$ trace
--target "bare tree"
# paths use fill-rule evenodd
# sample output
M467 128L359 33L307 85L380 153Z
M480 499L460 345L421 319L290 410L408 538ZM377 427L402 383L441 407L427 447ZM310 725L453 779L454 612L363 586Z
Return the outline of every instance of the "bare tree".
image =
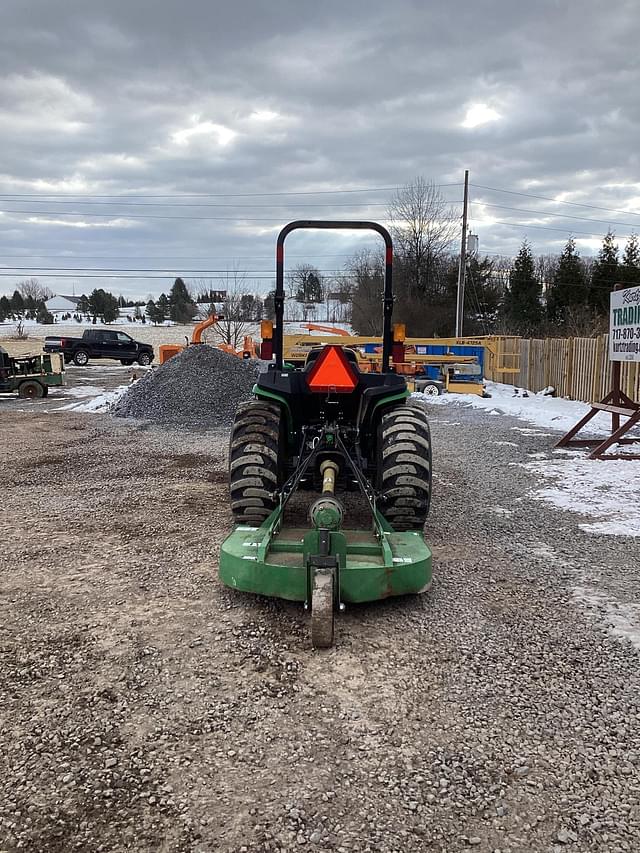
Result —
M227 292L222 304L223 319L219 320L211 329L212 334L214 339L221 343L231 346L237 351L242 344L244 337L249 334L252 328L252 323L246 320L246 298L248 291L246 280L246 273L236 270L226 272L224 277L220 279L222 290ZM210 314L215 313L215 304L212 303Z
M362 250L354 255L352 259L347 262L347 271L352 281L353 292L352 301L352 323L357 334L364 335L368 334L379 335L382 330L382 299L384 283L384 260L381 253L368 250Z
M459 233L459 215L455 210L443 197L435 184L419 176L396 193L389 206L388 212L397 253L401 256L408 273L407 284L410 290L415 289L416 293L426 290L437 263L450 249L455 236Z
M329 280L325 280L325 320L328 322L350 323L352 315L353 287L353 283L351 277L346 273L340 273Z
M17 286L17 287L24 299L32 298L34 302L45 301L53 296L53 292L47 287L40 284L37 278L32 278L21 281Z

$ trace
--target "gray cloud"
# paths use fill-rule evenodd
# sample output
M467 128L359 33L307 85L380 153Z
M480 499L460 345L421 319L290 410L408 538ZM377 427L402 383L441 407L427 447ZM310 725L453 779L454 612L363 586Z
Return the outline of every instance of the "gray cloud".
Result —
M419 174L443 184L460 183L466 167L474 184L553 197L629 211L625 214L555 205L536 199L472 187L472 225L485 252L510 253L526 235L539 251L556 251L572 230L583 252L593 251L609 224L624 238L640 220L640 188L637 147L640 120L637 9L633 0L604 6L597 0L522 4L499 0L474 3L372 2L235 2L144 0L90 4L83 0L5 0L0 47L0 193L65 193L67 198L0 200L0 264L67 266L168 266L167 281L187 268L271 269L276 228L293 217L383 218L390 191L371 191L360 195L171 199L174 204L191 202L228 207L169 207L146 195L197 193L257 193L398 186ZM333 257L374 239L299 234L291 242L290 254L308 254L322 268L337 268L345 258ZM145 296L166 286L163 281L128 280L100 282L124 293ZM137 195L140 206L87 204L86 194ZM475 106L474 116L500 116L472 127L462 126L469 109ZM461 186L442 188L446 197L460 202ZM0 280L0 290L9 289L21 274ZM554 213L574 214L601 223L555 217ZM56 211L79 211L79 216L55 216ZM75 284L91 290L97 279Z

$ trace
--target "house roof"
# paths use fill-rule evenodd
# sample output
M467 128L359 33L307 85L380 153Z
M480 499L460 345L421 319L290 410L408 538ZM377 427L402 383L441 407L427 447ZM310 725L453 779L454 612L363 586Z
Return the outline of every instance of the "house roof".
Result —
M80 302L80 297L70 296L59 294L54 295L51 299L58 298L67 300L71 302L76 305ZM51 300L46 300L49 301Z

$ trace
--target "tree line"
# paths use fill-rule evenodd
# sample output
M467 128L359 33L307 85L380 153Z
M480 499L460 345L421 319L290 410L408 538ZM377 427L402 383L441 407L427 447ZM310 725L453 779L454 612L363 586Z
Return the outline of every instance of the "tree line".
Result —
M621 253L613 231L607 232L596 257L581 257L570 235L560 255L535 254L530 243L524 240L516 257L471 256L467 259L464 322L464 334L517 334L542 337L597 334L607 329L609 295L616 283L640 284L640 247L637 236L632 234ZM453 336L455 325L459 257L454 248L460 232L459 211L446 202L434 184L420 176L394 194L386 215L394 241L394 320L405 323L408 335L418 337ZM263 296L251 292L244 272L230 271L220 283L224 290L213 291L208 280L192 281L190 288L182 278L176 278L169 292L147 302L128 302L100 288L79 298L76 319L89 316L107 323L116 319L120 307L134 307L135 315L157 324L169 320L180 324L191 323L198 313L211 314L221 306L224 317L213 330L221 341L237 346L254 323L274 316L274 290ZM350 322L356 334L381 334L384 252L365 250L351 255L340 274L327 276L310 264L300 264L287 273L285 318ZM27 316L36 319L46 317L44 301L50 295L33 279L19 285L12 297L0 298L0 320Z
M594 335L608 329L609 296L616 283L640 284L640 248L637 235L630 236L621 254L614 233L610 230L604 237L596 257L580 257L573 237L569 237L560 255L534 254L531 244L525 239L516 257L467 257L464 327L465 335L494 334L518 334L528 336ZM459 256L453 249L453 241L459 239L459 213L444 200L434 184L419 177L395 195L387 213L394 242L394 321L405 323L410 337L454 336L455 326ZM346 262L344 273L327 281L314 267L298 267L289 278L288 295L297 301L314 303L331 296L333 304L348 303L352 327L357 334L381 334L381 304L384 276L384 256L382 251L358 251ZM265 312L273 316L273 290L265 300Z

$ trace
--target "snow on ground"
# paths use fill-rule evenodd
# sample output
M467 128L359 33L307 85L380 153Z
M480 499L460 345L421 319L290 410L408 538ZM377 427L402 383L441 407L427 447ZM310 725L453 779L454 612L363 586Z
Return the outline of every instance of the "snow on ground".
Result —
M630 641L640 651L640 604L633 602L622 602L604 594L600 591L588 586L576 586L573 591L573 598L583 609L599 618L613 636Z
M583 522L578 526L589 533L640 537L640 461L626 460L589 460L584 452L576 450L570 458L564 454L559 458L528 463L524 466L537 475L549 479L551 484L534 491L532 496L561 508L594 518L594 522Z
M566 432L589 411L590 407L585 403L528 392L506 385L488 381L485 387L491 398L483 398L473 394L446 394L436 397L430 397L420 394L413 395L431 405L445 405L450 404L481 409L492 415L508 415L518 418L535 426ZM599 435L607 432L611 423L611 416L600 413L582 430L581 435Z
M112 391L100 393L96 396L91 397L88 401L68 404L61 407L55 411L71 410L75 412L98 413L103 413L108 412L113 404L127 391L130 386L128 384L120 386ZM69 391L75 390L79 396L80 389L68 389ZM85 393L87 386L81 390ZM101 392L102 389L95 389Z
M585 451L578 449L558 449L550 460L546 454L535 454L525 466L540 478L549 482L533 492L533 497L550 503L561 509L576 512L595 520L579 524L581 528L589 533L639 537L640 533L640 460L588 460ZM413 395L429 405L453 405L481 409L492 415L506 415L517 418L537 427L512 427L513 431L523 435L550 436L550 450L556 439L555 433L540 431L544 428L566 432L589 411L589 404L527 392L529 396L522 396L523 390L487 381L487 391L491 394L491 398L482 398L476 395L445 394L439 397L431 397L420 394ZM611 416L600 412L580 434L585 435L606 435L611 429ZM637 428L631 435L640 436ZM500 443L506 445L512 444L506 441Z
M70 387L64 387L64 392L65 396L78 397L78 398L95 397L103 394L105 389L102 387L88 384L86 385L81 385Z

